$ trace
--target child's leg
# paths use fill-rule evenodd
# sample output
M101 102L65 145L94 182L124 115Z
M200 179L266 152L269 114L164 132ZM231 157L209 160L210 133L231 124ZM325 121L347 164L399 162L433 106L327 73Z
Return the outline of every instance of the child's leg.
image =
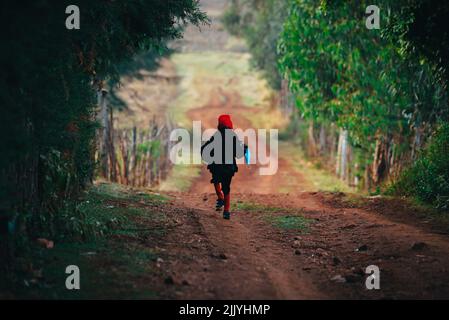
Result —
M225 201L224 208L224 212L229 212L230 210L230 194L226 194L225 196L224 194L224 203Z
M222 188L224 195L224 203L225 201L224 208L224 212L229 212L230 208L230 188L232 177L233 176L228 176L230 177L224 177L223 179Z
M222 189L220 183L214 183L215 190L218 198L220 200L224 200L224 195L222 191Z

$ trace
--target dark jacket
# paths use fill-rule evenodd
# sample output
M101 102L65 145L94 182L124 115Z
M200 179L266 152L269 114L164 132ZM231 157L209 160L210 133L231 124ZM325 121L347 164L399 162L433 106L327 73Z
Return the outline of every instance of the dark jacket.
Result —
M228 174L232 175L236 172L238 172L238 167L235 160L242 158L245 154L247 146L242 143L233 130L229 129L219 129L201 148L201 154L203 159L208 164L207 168L214 174ZM204 154L205 149L209 152L212 159L215 155L215 150L221 150L221 161L207 161L205 152Z

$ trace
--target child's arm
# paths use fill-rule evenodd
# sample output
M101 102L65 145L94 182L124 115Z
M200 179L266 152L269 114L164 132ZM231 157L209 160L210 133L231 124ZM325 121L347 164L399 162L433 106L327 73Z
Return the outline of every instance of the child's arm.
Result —
M247 148L249 148L244 144L243 144L236 134L234 137L235 144L234 145L234 154L237 159L239 159L245 156Z
M203 157L203 151L206 146L213 142L214 138L214 136L212 136L208 141L201 146L201 157Z
M246 144L244 146L245 162L248 166L250 163L251 155L250 150Z

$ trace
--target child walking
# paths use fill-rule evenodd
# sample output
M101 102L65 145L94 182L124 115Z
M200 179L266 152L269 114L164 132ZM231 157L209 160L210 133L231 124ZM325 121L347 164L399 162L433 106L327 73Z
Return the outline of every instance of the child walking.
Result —
M201 153L202 157L208 165L207 167L212 175L211 183L213 183L217 195L216 210L219 211L223 208L223 219L230 219L230 196L231 182L234 175L238 171L238 167L236 163L236 158L239 159L243 157L248 153L248 147L241 142L233 130L233 124L230 115L220 115L218 119L218 130L201 148Z

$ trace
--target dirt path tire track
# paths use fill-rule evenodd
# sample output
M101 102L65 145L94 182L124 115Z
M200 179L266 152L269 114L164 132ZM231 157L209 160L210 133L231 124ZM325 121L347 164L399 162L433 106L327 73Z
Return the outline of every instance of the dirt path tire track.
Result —
M181 274L191 285L181 297L185 299L199 299L207 297L214 299L320 299L327 296L316 290L305 273L301 271L301 267L291 248L269 238L264 230L268 227L256 221L251 221L251 217L241 214L235 215L231 221L226 221L221 217L221 213L212 210L216 198L211 194L205 194L200 197L196 194L185 194L170 194L176 198L175 206L191 210L200 226L201 232L201 242L204 247L197 261L191 261L188 269L179 270L179 266L171 266L176 274Z
M223 220L220 213L213 211L215 194L190 194L184 193L172 194L176 199L173 204L182 211L189 213L189 217L172 236L170 252L174 252L169 270L179 278L179 284L185 278L190 286L183 287L182 294L170 297L186 299L415 299L443 299L449 297L449 242L447 236L430 233L421 227L393 220L376 212L327 204L322 198L326 194L304 192L295 194L236 194L235 198L245 202L259 203L280 209L270 214L279 215L292 214L292 209L309 219L314 220L308 233L276 229L264 219L264 212L246 212L237 210L230 221ZM381 290L366 290L364 269L373 263L381 268ZM345 284L330 280L338 274L349 280ZM412 249L412 244L421 242L427 244L424 248L417 250ZM367 245L367 251L356 251L362 245Z

